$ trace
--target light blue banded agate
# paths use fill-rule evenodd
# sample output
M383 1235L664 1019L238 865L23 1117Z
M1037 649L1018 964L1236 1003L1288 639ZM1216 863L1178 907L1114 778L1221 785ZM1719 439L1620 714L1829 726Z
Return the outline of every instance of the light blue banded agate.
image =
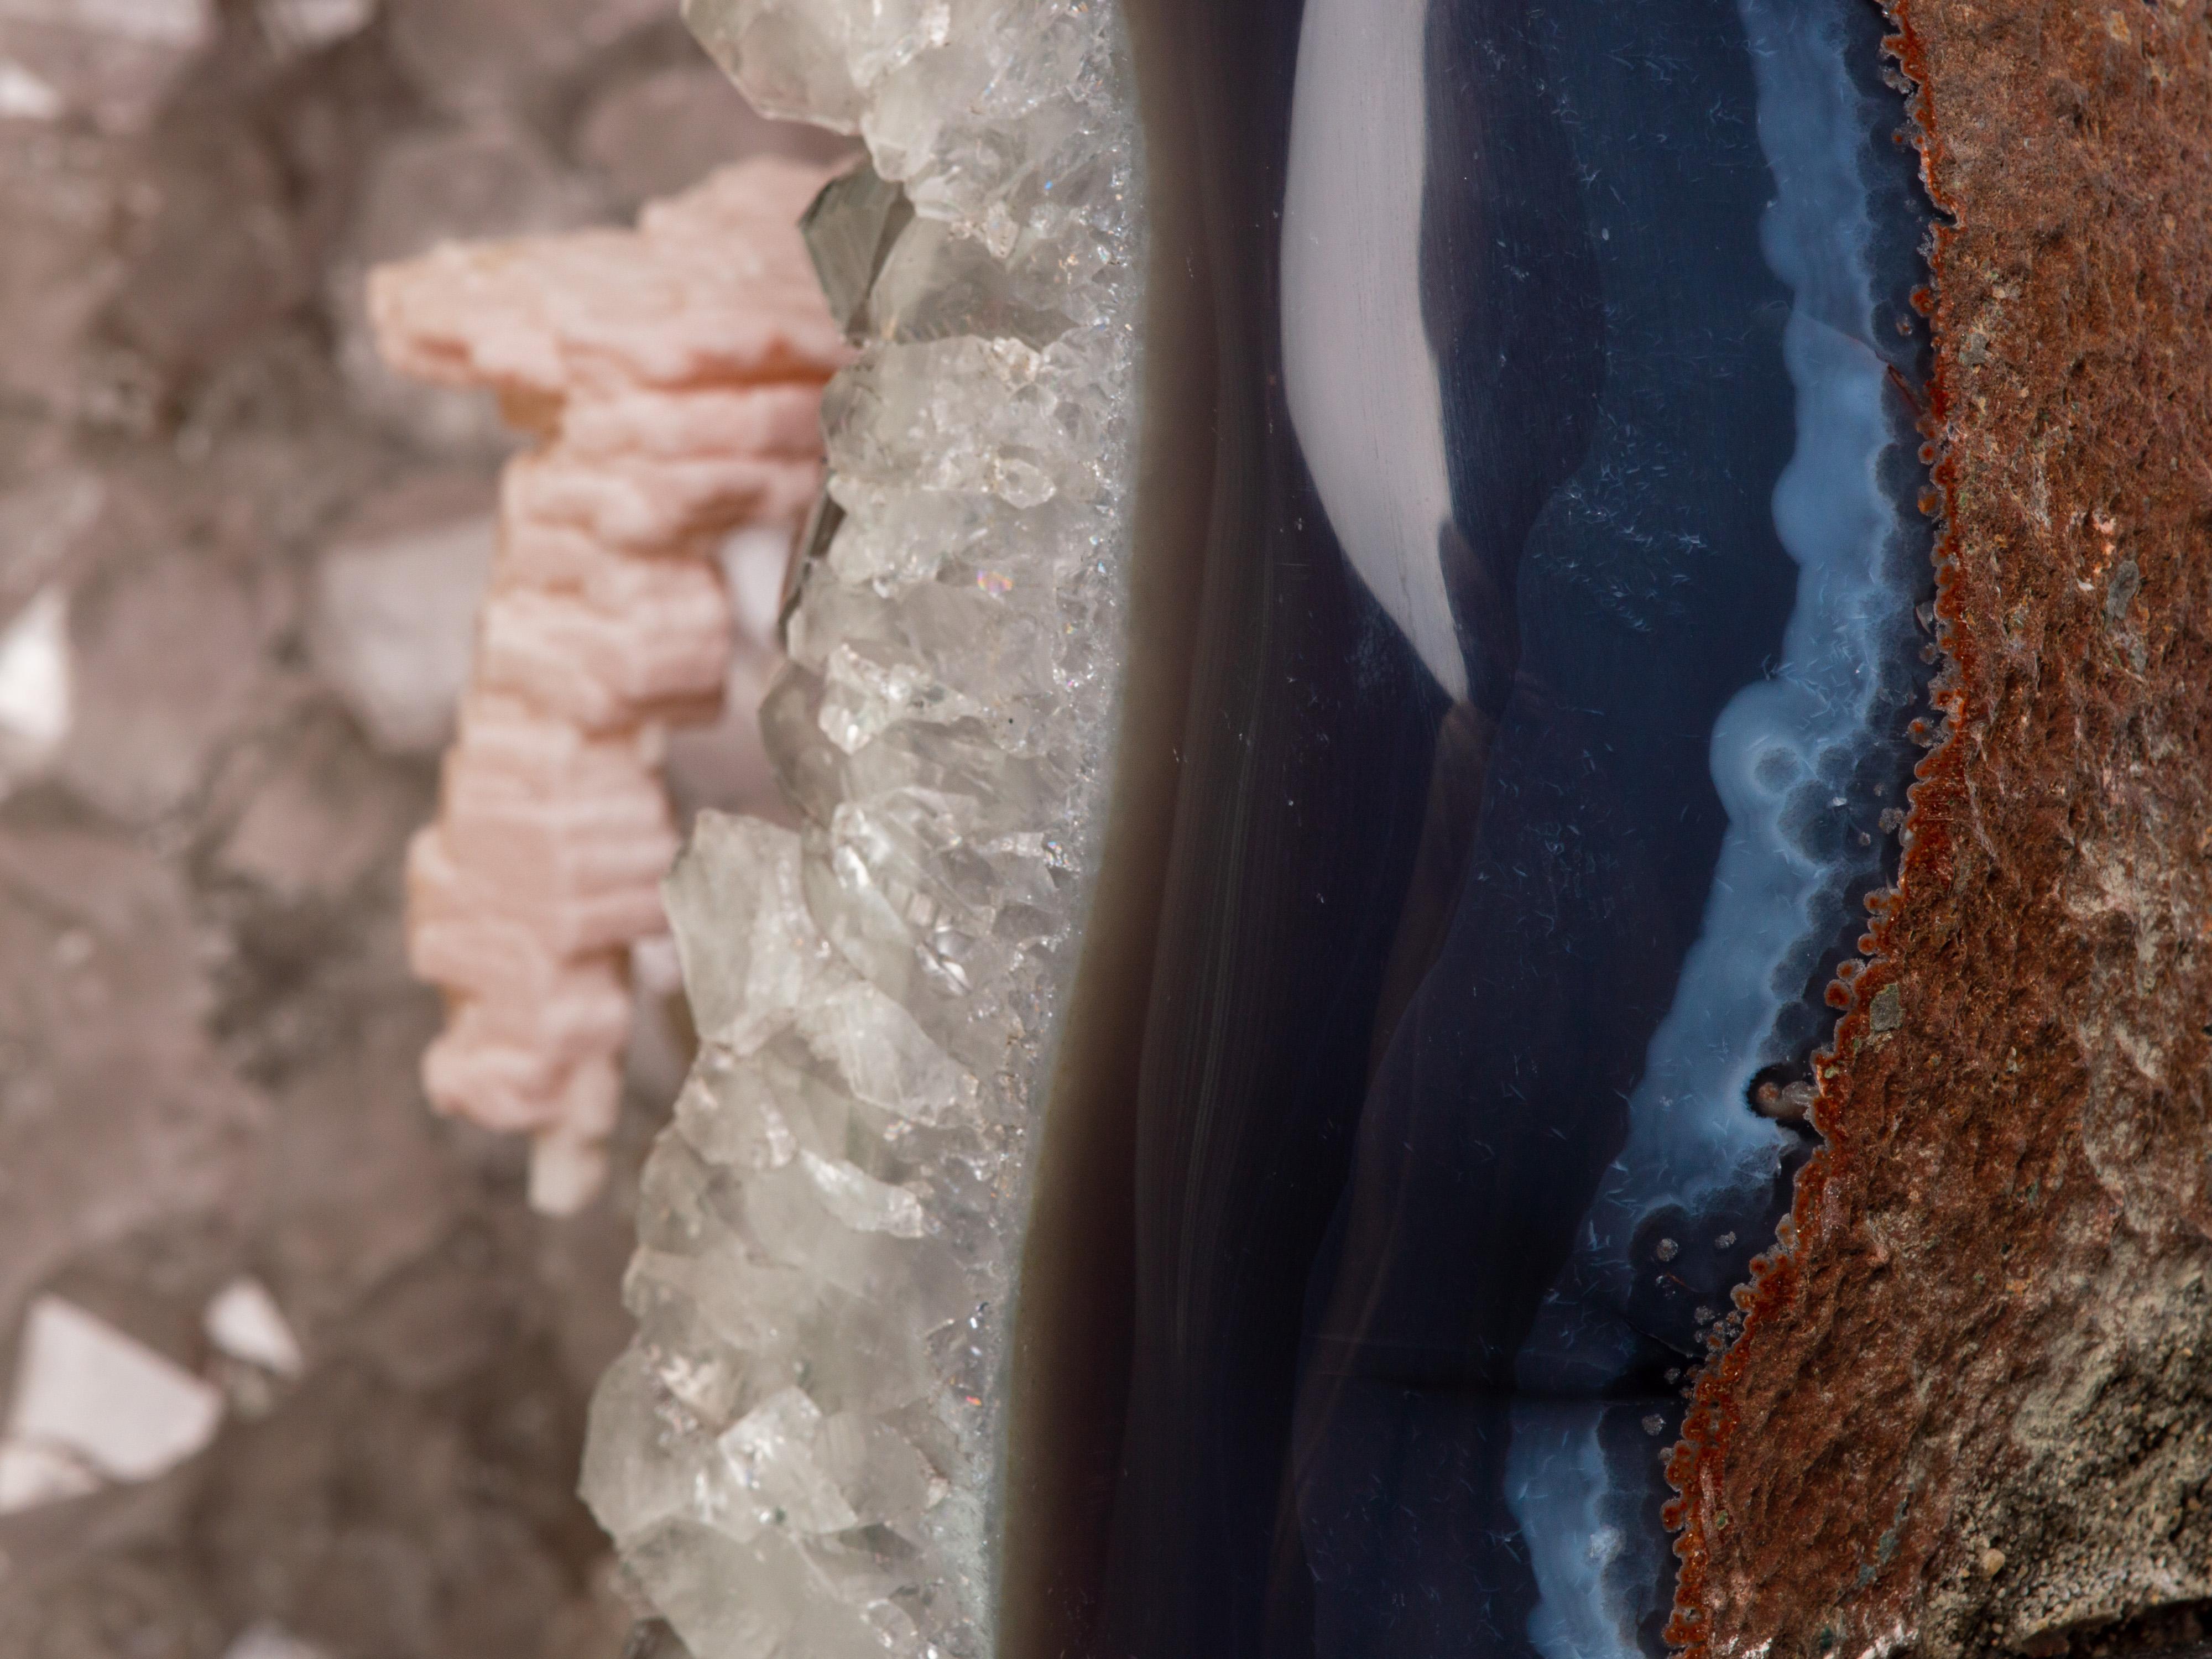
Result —
M1883 294L1869 177L1869 139L1898 121L1896 99L1872 96L1847 55L1865 44L1843 27L1838 7L1790 0L1740 0L1758 83L1758 133L1777 186L1761 228L1767 261L1795 296L1782 347L1796 398L1796 449L1773 492L1774 526L1799 571L1796 597L1773 677L1746 687L1727 705L1711 736L1711 775L1729 820L1700 932L1629 1103L1629 1135L1590 1209L1574 1259L1548 1298L1516 1370L1532 1395L1598 1391L1623 1374L1635 1356L1631 1334L1613 1319L1591 1319L1591 1301L1627 1305L1638 1228L1659 1208L1677 1206L1702 1233L1760 1228L1777 1173L1800 1143L1792 1130L1744 1109L1760 1069L1802 1059L1791 1024L1842 907L1881 878L1880 860L1852 837L1839 848L1808 832L1863 791L1869 762L1893 776L1913 685L1899 666L1914 635L1923 540L1883 470L1911 431L1901 428L1891 362L1875 338ZM1529 1633L1547 1659L1627 1659L1641 1651L1636 1623L1648 1599L1651 1552L1626 1542L1607 1503L1623 1484L1601 1450L1592 1408L1516 1405L1508 1483L1542 1596Z

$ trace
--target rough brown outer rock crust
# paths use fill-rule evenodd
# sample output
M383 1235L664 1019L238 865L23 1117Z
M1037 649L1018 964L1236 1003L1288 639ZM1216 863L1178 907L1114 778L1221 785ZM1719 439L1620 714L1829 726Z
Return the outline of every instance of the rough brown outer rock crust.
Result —
M2206 1115L2212 984L2212 42L2201 0L1899 0L1896 52L1914 82L1929 187L1954 222L1936 238L1937 381L1929 420L1943 521L1937 613L1950 656L1935 695L1949 734L1921 765L1899 890L1879 908L1815 1114L1830 1142L1799 1185L1793 1243L1742 1292L1744 1335L1703 1378L1670 1472L1681 1492L1681 1596L1670 1638L1699 1656L2058 1653L2092 1630L2212 1594L2212 1133Z

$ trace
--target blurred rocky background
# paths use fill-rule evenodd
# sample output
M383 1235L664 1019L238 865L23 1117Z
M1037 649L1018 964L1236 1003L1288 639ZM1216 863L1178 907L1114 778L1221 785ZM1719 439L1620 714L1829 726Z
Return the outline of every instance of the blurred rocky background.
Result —
M664 1045L638 1045L613 1200L559 1223L526 1209L522 1147L428 1115L415 1072L440 1010L402 960L399 869L405 836L428 817L489 544L495 470L508 441L489 403L402 384L377 364L361 308L364 270L437 242L615 221L729 159L768 149L824 157L823 137L756 118L693 46L663 0L0 0L0 1659L613 1659L633 1623L603 1539L572 1492L587 1392L628 1334L617 1288L631 1237L626 1193L681 1063ZM673 781L685 805L726 805L749 773L706 740Z

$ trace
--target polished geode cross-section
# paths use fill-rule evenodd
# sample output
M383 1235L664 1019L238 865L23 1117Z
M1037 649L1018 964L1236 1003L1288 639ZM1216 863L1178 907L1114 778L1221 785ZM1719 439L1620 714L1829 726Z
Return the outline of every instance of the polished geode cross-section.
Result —
M1662 1513L1683 1378L1734 1330L1731 1296L1786 1206L1836 981L1856 971L1865 896L1892 878L1931 582L1919 431L1925 205L1867 0L1149 0L847 6L732 0L693 8L712 47L763 103L862 133L873 167L831 188L808 220L832 308L868 344L825 398L832 479L793 599L790 667L763 717L804 830L709 823L668 890L702 1039L700 1062L647 1178L633 1297L645 1328L600 1395L587 1489L644 1583L700 1656L834 1653L1612 1656L1659 1649L1674 1565Z

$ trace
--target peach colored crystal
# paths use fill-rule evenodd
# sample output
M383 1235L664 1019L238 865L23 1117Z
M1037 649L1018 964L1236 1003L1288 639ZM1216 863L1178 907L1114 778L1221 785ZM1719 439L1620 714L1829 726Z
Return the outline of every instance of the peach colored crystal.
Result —
M438 1109L533 1137L532 1201L556 1212L584 1204L600 1186L630 1024L629 951L666 928L658 887L678 844L659 764L666 726L713 718L731 666L732 614L714 555L737 526L794 524L820 485L820 388L850 352L824 307L796 225L824 173L772 159L727 168L680 198L648 207L636 228L448 247L373 275L369 306L384 354L399 370L445 385L495 389L507 417L541 441L507 467L501 494L501 538L457 740L445 759L441 814L409 850L409 939L414 969L447 992L449 1022L424 1060L425 1086Z

